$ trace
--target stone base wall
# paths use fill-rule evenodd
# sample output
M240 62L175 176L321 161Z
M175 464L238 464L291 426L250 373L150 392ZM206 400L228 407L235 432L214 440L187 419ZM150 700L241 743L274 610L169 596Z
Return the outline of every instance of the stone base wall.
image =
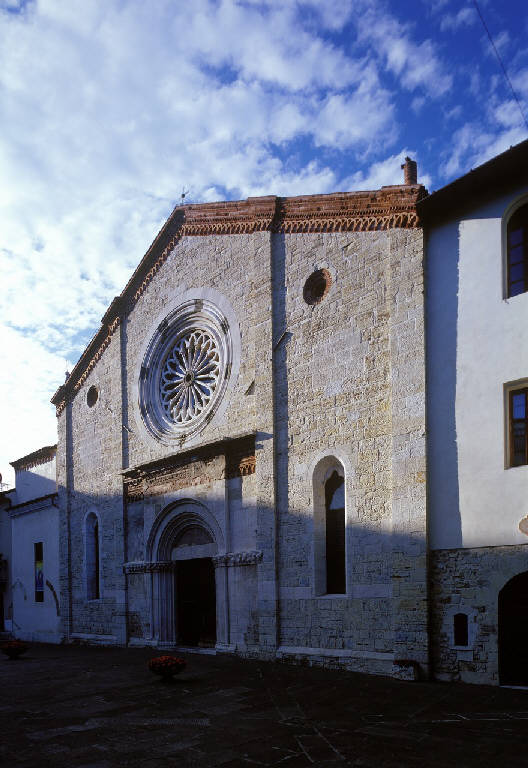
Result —
M439 680L486 684L499 684L498 644L498 599L500 591L510 579L528 569L528 545L431 551L430 555L431 601L431 625L433 676ZM459 613L467 614L468 620L468 646L464 647L455 645L454 630L454 616Z
M321 653L335 650L350 654L367 652L388 653L393 651L392 612L392 602L390 598L380 599L362 599L337 596L315 598L304 600L281 600L281 646L303 646L321 649Z

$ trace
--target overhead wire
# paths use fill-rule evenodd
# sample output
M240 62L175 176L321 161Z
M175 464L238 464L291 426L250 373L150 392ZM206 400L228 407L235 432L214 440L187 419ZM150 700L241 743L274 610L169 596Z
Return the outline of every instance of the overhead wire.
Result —
M472 0L473 3L482 23L494 52L515 100L519 109L523 122L528 130L528 121L523 110L521 103L514 88L498 50L494 42L479 6L476 0Z

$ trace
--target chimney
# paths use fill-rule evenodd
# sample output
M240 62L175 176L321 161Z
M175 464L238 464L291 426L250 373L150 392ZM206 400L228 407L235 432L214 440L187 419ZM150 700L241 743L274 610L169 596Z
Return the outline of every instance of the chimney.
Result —
M413 160L408 157L405 158L405 163L401 165L401 168L404 169L404 185L417 185L417 163Z

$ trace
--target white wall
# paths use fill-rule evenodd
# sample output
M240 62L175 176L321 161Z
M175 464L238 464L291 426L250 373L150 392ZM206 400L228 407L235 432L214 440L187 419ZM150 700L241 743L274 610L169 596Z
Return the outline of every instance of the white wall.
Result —
M56 491L56 462L55 458L45 463L38 465L27 470L20 470L16 471L16 504L24 503L29 500L41 497Z
M431 548L442 549L528 543L528 538L518 530L519 521L528 514L528 466L506 468L504 383L528 378L528 293L505 300L502 243L502 218L511 203L528 192L527 186L432 230L428 234L426 275L428 454L429 480L429 531Z
M13 634L19 638L32 641L49 642L60 642L60 619L57 613L57 607L50 585L54 588L56 594L59 598L59 509L55 506L49 505L39 509L12 517L12 560ZM34 552L35 542L43 542L44 600L41 604L35 601Z

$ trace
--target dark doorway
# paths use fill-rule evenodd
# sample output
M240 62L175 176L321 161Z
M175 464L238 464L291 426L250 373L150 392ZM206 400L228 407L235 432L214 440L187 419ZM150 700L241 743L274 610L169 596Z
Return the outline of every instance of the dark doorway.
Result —
M528 685L528 572L524 572L511 579L499 593L498 608L499 636L499 676L500 684L507 685Z
M176 576L177 610L178 643L187 646L214 647L216 640L216 596L214 567L211 558L195 559L178 561Z

